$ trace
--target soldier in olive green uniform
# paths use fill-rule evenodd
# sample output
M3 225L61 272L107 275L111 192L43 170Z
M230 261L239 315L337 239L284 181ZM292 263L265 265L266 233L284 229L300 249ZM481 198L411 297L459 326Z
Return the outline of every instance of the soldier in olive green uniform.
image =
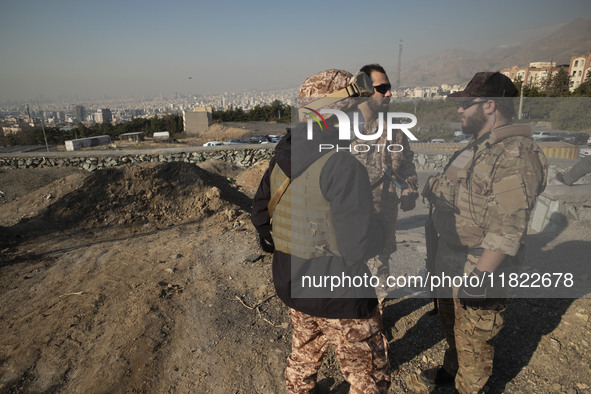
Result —
M546 188L547 166L545 156L531 138L532 132L529 126L510 124L514 109L511 97L516 97L517 91L510 79L500 73L482 72L475 75L465 90L448 96L461 102L458 111L461 117L464 132L474 135L473 141L463 149L455 153L442 174L429 179L422 193L434 207L433 221L440 238L436 258L436 274L440 275L478 277L472 282L465 281L460 287L438 288L439 312L448 344L443 366L422 372L421 380L430 386L454 383L460 393L477 393L482 391L492 373L494 347L493 340L504 326L503 313L506 308L506 290L499 287L499 282L491 282L491 275L512 271L522 246L531 212L537 196Z

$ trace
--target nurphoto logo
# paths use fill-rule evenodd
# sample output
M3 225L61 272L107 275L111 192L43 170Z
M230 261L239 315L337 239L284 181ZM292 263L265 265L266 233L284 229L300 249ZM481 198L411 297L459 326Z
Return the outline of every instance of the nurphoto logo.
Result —
M322 114L331 114L336 116L338 121L339 140L344 141L351 141L357 139L364 141L371 141L378 140L382 135L384 131L384 124L388 142L392 140L393 130L400 130L407 136L410 141L419 141L409 130L417 124L417 119L415 115L409 113L397 112L386 112L385 117L386 121L384 122L384 112L378 113L377 130L371 134L363 134L360 130L359 112L353 112L353 127L351 127L351 120L348 114L342 111L334 109L323 109L316 111L307 107L303 107L313 113L305 112L311 118L307 120L307 140L313 140L313 124L314 120L320 127L320 131L328 130L326 121ZM353 147L348 147L337 146L337 150L349 150L353 149L357 152L366 152L370 150L370 145L366 144L358 144ZM385 145L384 148L391 152L399 152L403 149L401 145L397 144ZM320 152L324 149L332 149L336 147L331 144L319 144ZM383 145L371 144L379 149ZM402 122L405 120L410 120L410 122ZM351 133L352 129L354 136Z

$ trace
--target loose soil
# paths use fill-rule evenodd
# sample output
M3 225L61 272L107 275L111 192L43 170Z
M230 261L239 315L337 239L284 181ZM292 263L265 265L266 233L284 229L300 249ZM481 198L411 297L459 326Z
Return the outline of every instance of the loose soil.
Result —
M291 344L287 310L275 295L271 277L271 257L260 250L249 216L252 198L267 165L263 164L244 169L221 162L205 162L198 166L186 163L149 164L111 168L91 173L73 169L0 170L0 278L0 393L43 392L103 392L284 393L283 372ZM507 313L507 326L499 338L490 392L527 393L588 393L591 385L590 322L591 303L587 299L513 300ZM393 382L390 392L429 393L416 379L419 371L440 364L445 346L440 324L427 298L388 299L383 317L389 338ZM588 258L589 225L566 229L560 234L532 235L531 242L539 248L538 259ZM397 260L415 258L425 247L419 235L425 207L401 215ZM333 354L328 352L319 374L321 392L343 393L348 391ZM450 387L434 392L451 393Z

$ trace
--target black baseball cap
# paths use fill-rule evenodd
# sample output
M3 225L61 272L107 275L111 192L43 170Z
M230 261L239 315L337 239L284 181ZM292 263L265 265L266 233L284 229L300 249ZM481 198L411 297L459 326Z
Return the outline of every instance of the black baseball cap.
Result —
M492 97L514 97L518 96L518 91L516 87L513 83L510 78L499 72L477 72L464 90L449 94L447 97L454 98Z

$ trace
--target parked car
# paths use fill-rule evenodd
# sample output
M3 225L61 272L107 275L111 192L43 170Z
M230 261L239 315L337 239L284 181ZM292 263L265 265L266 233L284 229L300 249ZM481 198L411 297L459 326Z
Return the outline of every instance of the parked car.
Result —
M205 147L214 146L224 145L223 144L221 141L209 141L202 145Z
M249 143L247 140L239 138L234 138L232 139L224 142L224 145L241 144L247 144Z
M273 136L270 138L270 142L273 143L278 143L280 141L282 137L280 136Z
M561 141L561 133L552 132L548 131L535 131L532 136L534 140L534 141L539 142L560 141Z
M577 145L583 145L587 144L589 136L588 134L584 133L571 133L569 134L565 134L561 136L561 140L565 142Z
M589 147L585 147L587 148L579 148L579 157L584 157L591 156L591 148Z
M462 142L468 140L468 141L471 139L472 135L459 132L454 135L454 137L453 141L456 142Z
M431 139L431 141L429 142L434 143L445 143L445 140L443 139Z
M547 135L544 135L540 137L534 139L535 142L548 142L561 141L561 137L559 135L555 134L551 134Z
M268 141L268 136L264 135L256 135L251 137L250 137L248 141L249 143L253 143L258 144Z
M547 131L534 131L532 137L535 142L542 142L557 141L561 141L561 137L563 133L559 133Z

